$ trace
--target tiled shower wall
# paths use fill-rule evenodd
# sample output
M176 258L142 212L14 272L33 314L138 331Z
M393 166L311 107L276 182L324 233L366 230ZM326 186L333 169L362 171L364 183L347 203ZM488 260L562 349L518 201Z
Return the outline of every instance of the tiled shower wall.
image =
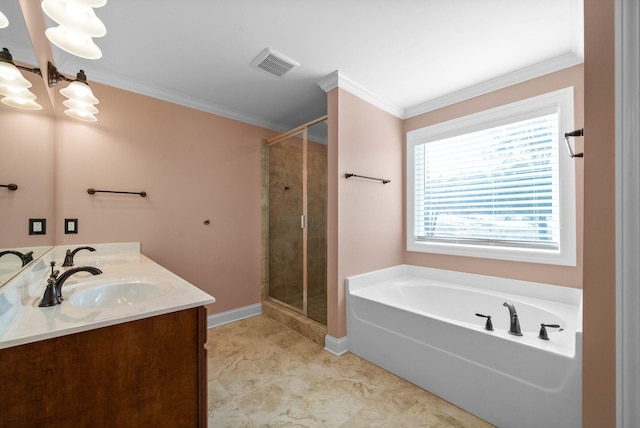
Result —
M302 263L303 252L302 231L300 226L303 197L303 168L302 147L299 139L292 139L286 142L269 147L269 295L283 302L302 309L303 268ZM321 296L326 295L326 221L327 199L327 152L326 145L309 141L308 146L308 220L308 297Z

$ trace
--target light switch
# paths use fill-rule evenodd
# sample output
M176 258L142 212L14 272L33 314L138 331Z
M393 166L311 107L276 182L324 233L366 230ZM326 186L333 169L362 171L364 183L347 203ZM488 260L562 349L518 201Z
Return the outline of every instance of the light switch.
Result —
M46 219L29 219L29 235L45 235L46 233Z
M78 232L78 219L65 219L65 234L77 234Z

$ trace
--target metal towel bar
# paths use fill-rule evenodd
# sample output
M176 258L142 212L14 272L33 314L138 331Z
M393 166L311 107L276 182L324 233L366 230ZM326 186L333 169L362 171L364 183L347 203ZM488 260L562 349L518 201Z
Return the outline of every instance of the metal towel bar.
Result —
M345 178L347 179L351 177L354 177L367 179L380 181L384 184L390 183L390 180L386 179L370 177L366 176L358 175L350 173L345 173Z
M103 190L98 190L91 188L87 189L87 193L93 195L96 193L105 193L126 194L134 194L139 195L142 197L146 197L147 195L146 191L138 192L117 191Z
M0 187L5 187L9 189L7 190L14 191L18 189L18 187L16 184L12 183L11 183L7 185L0 185Z

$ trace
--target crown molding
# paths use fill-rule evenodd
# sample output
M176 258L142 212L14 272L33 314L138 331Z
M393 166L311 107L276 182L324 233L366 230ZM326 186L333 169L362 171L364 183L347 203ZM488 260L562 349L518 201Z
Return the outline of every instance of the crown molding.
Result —
M89 83L94 82L157 99L191 108L249 124L279 132L285 132L290 130L295 127L294 125L273 121L266 120L263 118L234 110L230 108L205 101L201 99L187 96L138 81L134 82L109 74L92 72L88 77ZM65 70L76 70L84 68L81 65L68 62L63 65Z
M400 107L391 103L345 76L338 69L316 83L316 84L326 92L328 92L338 87L351 93L377 107L399 118L403 118L403 109Z
M519 70L498 77L428 101L406 109L402 118L406 119L463 101L520 83L548 74L583 63L585 59L575 54L570 52Z
M568 53L520 70L501 76L425 102L405 109L387 101L349 78L337 70L317 82L318 86L326 92L339 87L400 119L406 119L516 84L573 66L583 63L583 58L573 53ZM110 75L99 73L91 73L88 81L92 81L198 110L206 112L279 132L285 132L292 129L295 125L272 121L202 100L194 97L190 97L140 82L133 82ZM22 62L30 63L34 61L25 50L15 53L14 58ZM78 70L84 67L77 64L65 63L64 69Z

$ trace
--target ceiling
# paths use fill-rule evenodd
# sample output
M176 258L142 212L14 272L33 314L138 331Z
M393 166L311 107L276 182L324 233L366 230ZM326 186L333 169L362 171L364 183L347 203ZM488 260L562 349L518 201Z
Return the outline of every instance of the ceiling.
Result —
M337 70L353 91L392 114L404 118L582 62L583 54L582 0L155 0L108 0L107 4L95 12L108 28L106 36L94 39L104 54L99 60L83 60L52 46L54 62L62 73L72 77L83 68L89 80L207 111L280 131L292 128L326 113L326 93L317 83ZM10 26L0 30L0 42L12 52L15 61L32 65L36 62L17 0L2 0L0 8L10 20ZM251 67L252 60L268 46L300 63L299 68L278 78ZM47 27L54 23L46 18Z

